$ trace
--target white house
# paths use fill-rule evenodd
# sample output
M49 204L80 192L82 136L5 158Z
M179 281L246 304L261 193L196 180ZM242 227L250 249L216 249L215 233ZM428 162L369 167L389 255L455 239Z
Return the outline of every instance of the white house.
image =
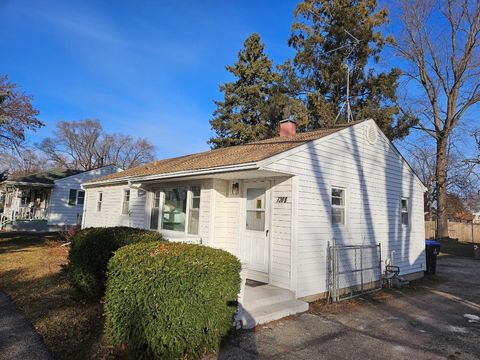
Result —
M108 165L103 167L87 171L84 171L72 176L65 177L54 181L54 185L51 192L46 218L48 225L61 225L59 226L81 224L82 220L85 193L81 186L82 183L104 176L122 171L123 170L113 165Z
M83 227L99 227L123 225L160 231L170 240L195 242L224 249L234 254L247 264L247 278L268 285L249 288L244 297L252 303L244 305L257 323L305 310L305 304L297 299L309 300L324 296L332 286L349 287L379 282L386 261L400 267L400 274L407 277L421 277L425 268L423 201L424 186L400 154L372 119L304 133L295 133L295 123L287 120L281 123L280 136L266 140L169 159L161 160L88 182L83 185L86 192ZM337 266L333 267L328 255L334 245L347 254L349 249L360 252L361 256L337 254ZM343 277L332 281L332 272ZM354 271L364 261L362 271ZM340 269L350 269L346 277ZM268 311L277 313L261 318Z
M119 168L110 165L88 171L67 169L54 169L25 176L6 180L0 183L0 229L6 225L14 222L18 223L25 220L31 223L25 229L38 230L47 229L47 225L59 226L80 224L83 212L84 192L81 188L81 183L87 181L121 171ZM42 220L39 222L31 222L31 220Z

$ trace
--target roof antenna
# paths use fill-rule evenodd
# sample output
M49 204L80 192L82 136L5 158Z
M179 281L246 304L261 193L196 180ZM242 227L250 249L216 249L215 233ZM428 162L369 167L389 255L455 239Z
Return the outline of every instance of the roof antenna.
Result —
M342 103L340 107L339 111L334 121L334 126L342 113L344 108L346 108L347 118L347 123L354 122L353 114L351 110L349 93L350 91L349 86L350 88L350 67L348 63L343 63L342 68L346 69L346 99ZM361 41L358 39L345 29L344 30L353 40L353 44L345 45L341 47L350 46L350 51L346 57L347 58L350 56L354 49Z

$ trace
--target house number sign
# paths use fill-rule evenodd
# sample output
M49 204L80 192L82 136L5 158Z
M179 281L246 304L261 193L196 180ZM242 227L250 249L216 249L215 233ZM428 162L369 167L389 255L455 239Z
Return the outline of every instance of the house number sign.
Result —
M277 197L276 203L286 203L288 198L289 197Z

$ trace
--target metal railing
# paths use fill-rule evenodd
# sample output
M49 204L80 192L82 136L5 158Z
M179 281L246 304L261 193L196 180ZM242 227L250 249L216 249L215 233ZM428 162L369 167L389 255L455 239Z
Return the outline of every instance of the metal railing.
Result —
M329 297L335 302L358 296L381 289L382 283L381 258L381 243L374 245L330 245L328 249L329 261Z
M8 224L15 221L25 221L42 220L46 219L46 209L34 207L23 207L17 210L9 209L4 209L4 212L0 214L0 230Z

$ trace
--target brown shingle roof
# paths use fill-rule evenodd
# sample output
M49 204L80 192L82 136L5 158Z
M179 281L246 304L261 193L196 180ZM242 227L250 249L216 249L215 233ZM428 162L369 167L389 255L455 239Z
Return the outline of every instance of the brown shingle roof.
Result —
M179 157L160 160L143 165L128 169L122 172L108 175L98 179L93 180L92 183L116 179L137 177L187 171L215 168L219 167L252 163L259 161L314 140L324 137L360 122L358 121L353 123L301 133L287 137L277 137L236 146L221 148Z

